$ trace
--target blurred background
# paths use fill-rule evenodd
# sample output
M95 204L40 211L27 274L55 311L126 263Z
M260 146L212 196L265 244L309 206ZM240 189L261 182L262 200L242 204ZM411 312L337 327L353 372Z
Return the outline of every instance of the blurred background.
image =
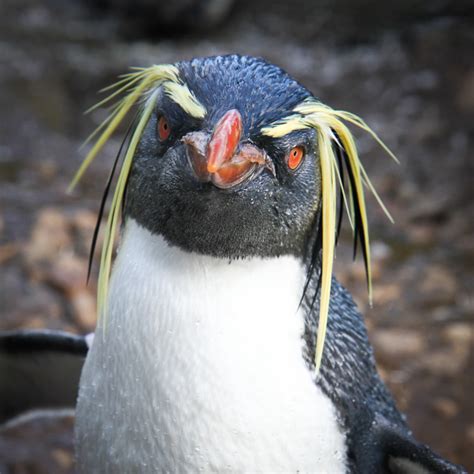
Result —
M235 52L263 57L285 69L332 107L351 110L365 118L401 160L400 167L391 162L367 136L359 138L360 149L370 176L397 222L391 226L373 200L370 212L374 266L374 306L368 308L362 262L351 263L349 230L338 250L336 275L354 295L366 319L381 373L418 438L452 461L474 470L474 366L473 345L474 291L474 3L470 0L450 0L381 2L373 0L244 1L220 0L176 0L172 2L113 0L2 0L0 4L0 330L46 327L84 333L95 328L95 283L86 286L87 256L103 186L120 141L113 139L72 196L66 194L66 187L86 152L78 146L106 115L101 110L85 116L82 112L100 99L96 92L130 67L172 62L193 57ZM0 473L73 473L72 418L34 421L0 433Z

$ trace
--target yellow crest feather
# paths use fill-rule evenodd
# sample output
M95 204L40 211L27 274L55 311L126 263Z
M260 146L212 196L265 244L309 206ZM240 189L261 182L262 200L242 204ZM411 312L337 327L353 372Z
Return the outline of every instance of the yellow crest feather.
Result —
M115 238L118 228L120 213L127 181L132 165L134 155L140 139L153 111L160 86L162 86L165 93L187 113L197 118L205 117L206 110L189 89L180 79L178 67L172 65L156 65L146 68L133 68L134 72L121 76L120 81L102 90L107 91L114 90L110 95L90 108L86 113L109 103L114 99L123 95L112 107L110 114L88 138L86 144L98 135L97 139L76 173L69 187L69 191L73 189L89 166L107 142L134 105L140 104L142 108L139 114L139 119L130 139L114 192L105 230L104 243L101 254L98 285L98 304L99 320L105 321L108 286Z
M187 85L175 82L168 81L163 84L163 87L166 93L174 102L178 103L182 107L184 111L196 118L202 118L206 115L206 110L199 102L194 95L189 89Z
M317 133L322 189L321 207L322 217L322 245L321 280L319 319L314 363L318 374L321 365L328 318L335 248L337 203L336 192L339 185L348 217L355 234L356 231L356 208L360 219L360 233L365 252L369 302L372 298L371 268L368 224L365 201L364 185L372 192L389 219L393 220L376 192L361 163L353 136L344 121L357 126L371 135L394 160L398 162L396 158L370 127L359 117L349 112L336 110L311 98L294 107L292 114L262 129L262 133L271 137L281 137L294 131L309 128L315 129ZM347 169L353 179L348 184L347 196L344 188L334 147L339 147L345 151Z

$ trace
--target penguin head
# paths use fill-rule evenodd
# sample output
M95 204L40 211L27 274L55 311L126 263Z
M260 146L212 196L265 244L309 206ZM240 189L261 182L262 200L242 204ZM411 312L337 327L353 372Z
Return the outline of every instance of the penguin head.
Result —
M280 137L271 137L265 134L266 127L284 117L291 115L293 108L312 94L280 69L260 59L232 55L194 60L177 64L179 76L201 107L201 116L188 112L162 89L157 93L149 121L143 133L135 155L126 193L125 213L154 234L162 235L169 243L187 251L229 259L257 256L270 257L286 254L302 256L318 209L320 186L316 133L314 129L297 130Z

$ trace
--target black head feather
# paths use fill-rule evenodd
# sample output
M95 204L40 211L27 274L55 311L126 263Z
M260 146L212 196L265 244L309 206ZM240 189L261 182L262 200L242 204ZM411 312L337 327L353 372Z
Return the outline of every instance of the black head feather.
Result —
M315 131L311 129L296 131L276 140L262 134L262 128L290 114L295 105L301 102L312 94L282 70L260 59L233 55L199 59L177 64L181 78L207 112L204 118L198 119L186 115L180 107L164 94L159 95L155 110L145 130L136 154L128 185L125 215L133 218L153 233L160 234L170 243L189 251L231 259L253 256L275 256L285 254L303 256L313 229L318 207L319 184ZM210 184L196 181L187 161L185 146L180 140L184 134L194 131L211 132L217 121L230 109L238 109L242 117L243 128L242 141L248 141L264 149L273 162L276 170L276 177L266 171L239 188L223 191ZM296 172L290 172L284 162L285 156L296 144L305 148L306 160ZM157 121L160 116L166 116L173 132L165 143L160 143L156 133Z

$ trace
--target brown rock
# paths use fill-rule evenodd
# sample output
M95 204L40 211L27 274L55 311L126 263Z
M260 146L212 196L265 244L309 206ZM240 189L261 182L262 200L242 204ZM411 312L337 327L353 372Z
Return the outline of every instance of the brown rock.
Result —
M377 353L388 359L398 359L402 357L413 357L423 352L425 345L423 337L420 333L405 329L379 329L374 332L372 339L373 344L376 349Z
M427 267L427 268L423 274L421 283L419 287L427 300L433 305L437 305L451 303L455 301L457 286L456 280L450 271L443 267L436 265L432 265Z
M474 424L472 424L468 426L466 432L468 440L470 440L471 443L474 444Z
M82 209L84 210L79 210L74 213L72 220L72 224L76 230L80 230L93 231L95 227L97 219L97 215L93 212L88 210Z
M55 178L56 178L58 170L57 164L52 160L43 160L45 161L40 161L37 166L38 166L38 171L42 178L48 181L50 181Z
M419 246L425 246L430 245L436 242L436 226L428 224L419 224L415 225L411 225L409 229L410 231L410 237L412 244Z
M373 292L373 299L375 304L384 304L391 303L395 302L401 298L401 288L399 284L383 284L379 283L376 285L374 285Z
M440 349L426 355L420 363L421 367L430 371L438 376L444 375L455 376L465 369L467 361L468 353L465 351L454 351L450 349Z
M65 216L58 209L52 208L47 208L40 211L32 233L31 238L25 249L25 257L30 266L45 260L56 259L60 251L71 244L71 240L68 222Z
M71 222L72 225L77 237L77 244L86 257L88 256L94 230L96 225L97 219L96 213L88 210L78 210L73 216ZM102 240L102 235L100 232L98 239L96 250L100 249Z
M452 399L446 398L440 398L442 397L436 399L432 402L432 406L436 413L440 415L445 418L453 418L458 414L459 410L457 405Z
M443 335L449 342L458 347L463 346L467 348L472 347L473 340L474 336L474 330L473 326L467 323L453 323L446 327L443 332Z
M44 271L44 280L69 296L83 289L86 285L87 269L87 261L78 257L71 253L63 253Z
M59 448L51 450L51 454L53 458L62 470L69 470L73 467L74 460L71 452L67 450Z
M19 251L20 247L20 245L16 243L7 243L9 244L0 245L0 264L4 263L17 255Z
M96 322L96 299L92 292L84 289L84 290L76 292L71 298L71 303L73 310L75 320L84 330L91 331L95 328Z

